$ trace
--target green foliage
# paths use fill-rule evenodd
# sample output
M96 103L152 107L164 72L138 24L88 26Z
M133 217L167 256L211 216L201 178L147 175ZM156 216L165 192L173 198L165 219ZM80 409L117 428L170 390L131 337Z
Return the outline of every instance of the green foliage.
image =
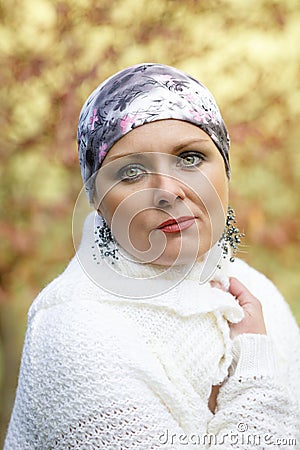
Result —
M26 311L37 292L60 271L74 252L71 237L72 210L81 186L76 150L76 124L82 102L95 86L108 76L128 65L153 61L177 66L203 81L216 96L231 133L232 145L231 155L233 171L231 204L237 209L240 228L247 232L246 253L240 255L272 278L283 291L299 321L299 244L300 132L299 126L300 108L299 72L300 68L300 9L299 0L213 0L209 2L190 0L4 0L1 5L0 46L2 115L0 122L0 175L2 212L0 218L1 241L0 336L3 356L0 360L0 380L4 392L8 392L2 412L3 424L7 421L12 401L26 321Z

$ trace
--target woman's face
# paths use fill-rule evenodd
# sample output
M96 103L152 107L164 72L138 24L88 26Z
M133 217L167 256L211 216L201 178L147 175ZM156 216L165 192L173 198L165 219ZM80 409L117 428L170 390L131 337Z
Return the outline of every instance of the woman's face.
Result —
M201 258L217 241L223 233L228 202L228 181L222 156L213 142L206 133L194 125L183 121L170 119L153 122L139 127L131 131L119 140L110 150L105 158L96 178L96 201L99 212L103 215L120 245L130 254L141 261L169 266L175 264L189 263Z

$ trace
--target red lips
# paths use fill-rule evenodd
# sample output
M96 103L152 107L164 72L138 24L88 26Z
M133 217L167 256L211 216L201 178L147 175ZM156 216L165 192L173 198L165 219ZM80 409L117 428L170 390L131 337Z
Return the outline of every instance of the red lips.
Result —
M194 224L195 222L195 217L193 216L183 216L176 219L170 219L160 224L157 228L166 233L176 233L184 230L188 228Z

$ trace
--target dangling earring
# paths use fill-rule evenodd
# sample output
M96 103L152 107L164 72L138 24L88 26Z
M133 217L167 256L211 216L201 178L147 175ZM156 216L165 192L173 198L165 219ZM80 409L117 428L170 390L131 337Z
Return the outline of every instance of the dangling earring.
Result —
M94 250L96 245L99 250L101 258L112 258L111 264L114 264L114 260L119 260L117 253L119 250L117 243L111 232L111 231L103 217L99 217L98 213L95 219L95 246L91 246ZM93 253L93 259L99 264L96 253Z
M240 233L238 228L235 226L236 222L235 216L235 212L232 207L228 206L227 216L225 229L223 233L219 242L219 245L221 245L223 250L223 259L230 255L230 262L234 262L236 254L238 251L239 244L241 243L241 239L246 235L244 233Z

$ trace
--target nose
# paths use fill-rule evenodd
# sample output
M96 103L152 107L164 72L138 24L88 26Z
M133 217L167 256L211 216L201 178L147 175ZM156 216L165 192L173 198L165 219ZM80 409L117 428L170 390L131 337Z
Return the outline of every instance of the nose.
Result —
M174 206L175 202L179 200L184 200L185 196L185 193L181 184L180 181L175 178L161 174L155 174L154 177L155 181L153 187L153 203L155 207L162 208L166 208Z

